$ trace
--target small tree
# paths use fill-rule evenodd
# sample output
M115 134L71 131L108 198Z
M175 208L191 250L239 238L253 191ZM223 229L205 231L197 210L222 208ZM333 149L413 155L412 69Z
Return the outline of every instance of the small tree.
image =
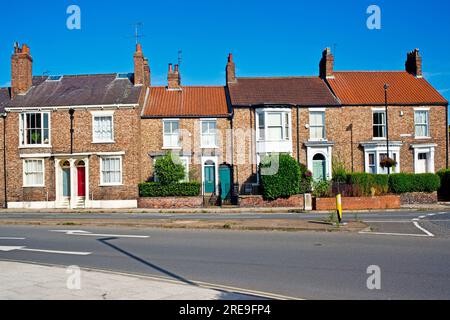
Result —
M166 185L176 183L178 183L185 178L185 168L181 163L178 156L169 152L163 157L157 160L155 164L155 173L158 179L161 184Z
M282 154L263 158L260 166L261 182L263 197L267 200L275 200L279 198L288 198L293 195L299 194L301 177L301 172L299 163L289 155L285 154Z

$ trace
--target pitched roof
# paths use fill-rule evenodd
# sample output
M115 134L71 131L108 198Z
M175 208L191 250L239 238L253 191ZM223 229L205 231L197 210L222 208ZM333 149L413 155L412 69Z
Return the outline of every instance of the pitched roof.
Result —
M224 117L230 114L227 101L226 93L224 87L186 86L179 90L169 90L165 87L151 87L148 99L142 115L145 117Z
M37 107L70 106L103 105L126 104L137 104L142 87L140 86L134 86L130 79L117 79L117 74L99 74L97 75L78 75L64 76L58 81L48 81L48 77L33 77L33 87L24 95L19 95L6 105L8 107Z
M8 103L10 100L10 93L9 88L0 88L0 112L3 112L4 110L4 105Z
M271 104L283 104L307 106L333 106L338 105L338 102L322 79L318 77L282 77L278 78L238 78L237 82L229 85L230 96L233 106L245 106Z
M380 72L360 71L355 72L334 72L334 79L327 79L330 86L343 105L384 105L385 101L384 84L389 84L388 98L389 104L404 105L448 104L447 100L423 78L417 78L405 71Z

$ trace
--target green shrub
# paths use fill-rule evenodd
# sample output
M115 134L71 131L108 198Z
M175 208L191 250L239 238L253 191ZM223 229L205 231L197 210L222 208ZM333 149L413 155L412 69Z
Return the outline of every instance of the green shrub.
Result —
M345 183L346 181L347 175L344 162L340 160L339 161L340 156L338 157L333 157L332 162L332 169L333 181L336 182L341 183Z
M312 190L312 184L313 180L312 173L304 164L300 164L301 177L300 184L299 194L303 194L310 193Z
M176 197L191 196L199 196L201 192L201 184L197 182L181 183L175 183L164 185L160 183L154 182L147 182L145 183L141 183L139 186L140 197L170 197L172 196Z
M386 175L379 175L364 173L352 173L347 175L347 183L352 185L355 191L361 195L366 196L372 195L374 190L376 194L384 194L389 192L389 177Z
M437 173L440 178L441 182L441 186L439 190L439 197L443 199L444 200L450 200L450 169L446 169L442 170Z
M166 185L180 182L184 179L186 174L184 166L181 164L177 155L171 153L167 153L164 157L158 159L155 163L155 173L159 181L162 185Z
M264 199L269 200L275 200L279 198L288 198L293 195L299 194L300 189L301 171L299 163L289 155L285 154L278 155L268 156L262 159L260 167L261 181L261 188Z
M441 182L439 176L431 173L427 174L411 174L402 173L398 174L394 174L389 176L389 185L391 192L398 194L413 192L424 192L431 193L436 191L440 188Z
M331 191L331 181L327 181L321 180L313 183L313 191L312 195L317 198L326 197L330 197L332 192Z

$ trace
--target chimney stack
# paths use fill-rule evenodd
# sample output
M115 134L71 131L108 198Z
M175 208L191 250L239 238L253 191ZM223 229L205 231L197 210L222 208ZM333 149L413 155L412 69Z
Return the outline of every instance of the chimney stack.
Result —
M137 44L136 47L136 51L134 55L134 83L137 87L137 85L142 85L149 86L150 84L150 69L148 61L144 56L141 44Z
M228 60L226 68L226 79L227 85L232 83L236 83L237 82L235 68L235 64L233 61L233 57L231 52L228 57Z
M168 77L168 89L181 89L181 78L179 70L179 65L177 64L176 63L174 71L171 63L169 64Z
M12 97L14 97L21 94L25 94L32 86L32 68L33 60L31 56L29 47L25 44L23 44L21 49L18 43L15 43L14 50L11 61L12 78L11 79L11 91Z
M407 54L407 60L405 64L406 71L411 74L418 78L422 78L423 77L422 66L422 58L420 54L419 49L415 49Z
M323 52L322 54L322 58L320 62L320 77L324 79L333 78L334 78L333 71L334 73L334 57L332 53L330 48L326 48Z

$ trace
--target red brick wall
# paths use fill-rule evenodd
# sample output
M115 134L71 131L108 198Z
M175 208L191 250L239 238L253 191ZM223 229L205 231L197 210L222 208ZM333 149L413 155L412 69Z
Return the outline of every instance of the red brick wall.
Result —
M203 204L203 197L162 197L160 198L138 198L138 208L161 209L167 209L188 208L201 208Z
M389 209L398 209L401 207L400 196L394 195L386 195L388 196L370 197L356 197L342 198L343 210L366 210ZM313 206L314 210L321 211L327 211L336 210L336 198L315 198L313 201Z
M268 201L264 200L262 196L240 196L240 207L246 208L265 207L280 207L291 208L289 207L296 208L304 208L304 199L303 195L296 195L286 199L279 199L272 201Z

